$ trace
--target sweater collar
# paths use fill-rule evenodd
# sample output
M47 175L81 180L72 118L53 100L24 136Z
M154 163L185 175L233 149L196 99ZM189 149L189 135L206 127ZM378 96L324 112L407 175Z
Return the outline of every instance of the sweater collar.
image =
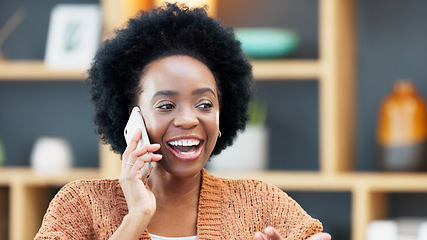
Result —
M197 229L197 239L220 239L221 234L221 230L222 220L221 218L223 209L222 206L222 188L223 190L222 182L217 178L207 173L206 169L202 169L202 180L200 193L199 200L198 212Z
M216 240L221 238L222 220L223 207L222 200L223 202L222 194L223 184L221 180L207 173L205 169L201 169L202 179L199 200L197 226L197 239L210 240ZM120 206L122 206L122 218L127 214L127 205L122 191L120 185L117 180L117 189L120 194L119 200L122 200ZM150 239L147 229L146 229L140 239Z

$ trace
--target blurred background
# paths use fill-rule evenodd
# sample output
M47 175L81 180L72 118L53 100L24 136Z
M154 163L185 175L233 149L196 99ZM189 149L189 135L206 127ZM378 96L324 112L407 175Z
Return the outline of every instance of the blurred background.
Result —
M355 5L355 22L356 72L354 88L355 97L354 116L354 141L353 172L379 172L376 137L378 116L381 101L391 92L396 79L411 79L422 98L427 99L427 1L421 0L404 1L356 0ZM99 142L94 132L93 109L82 78L76 81L76 77L44 80L31 78L18 80L2 76L0 82L0 137L4 151L3 169L30 166L31 153L36 140L43 136L61 137L69 141L73 157L73 166L79 168L99 168ZM267 170L304 171L320 171L319 126L319 81L314 78L303 81L288 79L284 81L257 81L257 100L266 106L265 124L269 130ZM231 1L217 0L215 17L221 20L224 25L236 28L271 28L291 30L298 38L298 45L286 59L319 59L319 1L281 0L235 0ZM27 60L44 60L51 12L58 3L101 3L95 0L20 0L12 1L0 0L0 27L5 25L16 11L21 8L25 9L22 21L15 28L0 44L4 61ZM299 202L308 213L323 222L325 229L336 240L354 239L352 232L352 190L332 191L286 191ZM427 181L425 191L397 192L390 191L387 195L387 218L406 217L427 217ZM11 216L9 198L12 193L10 186L0 181L0 194L1 234L12 239L9 220ZM53 195L59 186L52 186ZM23 72L32 70L22 69Z

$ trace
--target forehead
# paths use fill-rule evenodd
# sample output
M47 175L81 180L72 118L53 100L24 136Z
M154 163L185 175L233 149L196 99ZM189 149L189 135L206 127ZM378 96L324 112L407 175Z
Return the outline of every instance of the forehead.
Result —
M146 66L145 73L140 80L144 91L149 89L156 90L160 90L171 89L175 90L182 89L192 89L202 87L211 87L216 93L216 84L215 79L211 71L204 63L192 57L180 55L175 55L162 58L154 61Z

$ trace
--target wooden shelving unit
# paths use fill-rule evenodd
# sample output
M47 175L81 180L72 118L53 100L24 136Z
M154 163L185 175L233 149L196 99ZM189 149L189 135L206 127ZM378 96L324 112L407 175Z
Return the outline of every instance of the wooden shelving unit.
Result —
M28 168L19 168L10 167L6 168L0 168L0 203L3 206L7 205L9 208L7 214L2 213L0 216L0 222L9 228L0 228L0 239L6 239L8 234L10 239L33 239L41 224L42 219L49 203L52 197L52 190L56 187L60 187L74 180L81 179L93 179L101 177L99 169L75 169L65 172L59 173L55 175L40 175Z
M369 221L387 216L387 196L389 192L427 192L427 174L411 174L361 173L354 171L353 163L354 153L354 143L356 52L355 43L355 0L319 0L319 44L320 48L319 59L313 60L274 60L252 61L256 80L319 80L320 124L320 148L319 171L309 172L278 171L240 172L211 172L216 176L230 178L254 178L269 182L285 190L300 191L315 191L350 192L352 196L352 240L365 240L365 231ZM7 227L0 227L0 239L5 239L18 240L31 239L37 231L51 195L50 189L61 186L73 180L87 178L115 178L119 176L120 162L113 159L119 157L109 151L108 147L100 146L100 169L76 169L57 176L40 176L26 168L0 168L0 210L9 207L9 213L0 215L0 223L6 223ZM0 61L0 81L65 80L83 80L86 76L85 72L67 71L48 71L42 61L22 61L16 62ZM122 11L114 11L123 7L123 1L101 0L104 14L104 32L108 32L121 25L126 17Z

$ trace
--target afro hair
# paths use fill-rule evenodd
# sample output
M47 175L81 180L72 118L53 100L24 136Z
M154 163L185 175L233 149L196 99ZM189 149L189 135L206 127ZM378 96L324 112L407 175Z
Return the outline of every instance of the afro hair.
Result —
M216 20L208 16L204 8L189 8L184 5L172 4L168 3L164 6L141 12L138 17L130 19L125 28L117 30L115 36L105 41L96 54L88 73L88 83L91 99L94 103L96 131L103 143L110 144L113 151L122 154L127 146L123 135L123 131L129 116L129 110L136 104L141 76L147 65L151 62L166 56L179 55L186 55L197 59L205 64L212 72L220 93L220 128L222 133L211 155L219 154L225 148L233 143L238 131L244 131L248 118L248 106L252 97L254 85L251 65L241 49L240 42L236 39L232 29L224 27Z

